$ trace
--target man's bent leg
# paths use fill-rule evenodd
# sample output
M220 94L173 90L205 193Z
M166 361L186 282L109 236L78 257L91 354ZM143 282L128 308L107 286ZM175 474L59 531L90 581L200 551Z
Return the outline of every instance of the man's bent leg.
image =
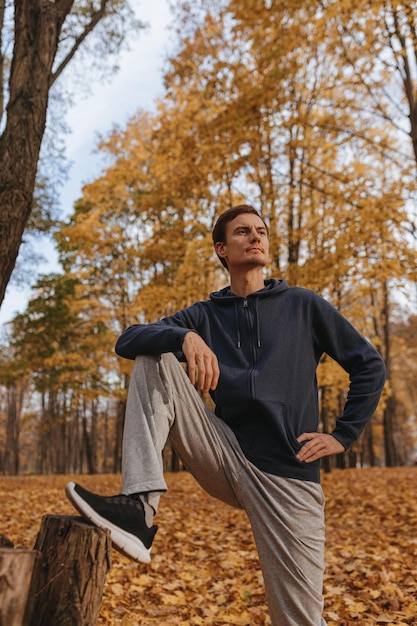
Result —
M160 495L166 488L163 472L162 452L169 435L187 467L208 492L233 506L239 506L233 487L236 457L228 452L227 434L232 434L229 428L209 411L187 377L183 369L172 354L166 354L157 357L147 356L137 358L133 369L129 388L125 423L122 467L123 479L123 493L116 496L102 496L89 491L72 482L65 487L66 495L78 511L97 526L110 531L113 544L126 555L141 562L149 563L151 547L157 528L153 523L153 517L158 507Z
M138 356L132 371L127 403L124 432L122 461L123 493L128 494L149 492L149 501L156 511L160 494L167 489L163 473L162 453L168 437L185 465L207 492L233 506L240 506L234 494L233 481L233 457L224 454L224 449L227 444L228 427L207 408L174 355L169 353L159 356Z

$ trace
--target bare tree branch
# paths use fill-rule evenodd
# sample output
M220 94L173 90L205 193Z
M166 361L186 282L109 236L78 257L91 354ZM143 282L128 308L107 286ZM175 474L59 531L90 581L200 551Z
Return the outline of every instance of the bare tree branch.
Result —
M107 6L110 0L101 0L99 9L91 14L91 19L85 26L83 31L79 36L75 38L73 46L56 70L51 76L50 82L50 86L52 86L73 58L80 46L101 20L105 17Z

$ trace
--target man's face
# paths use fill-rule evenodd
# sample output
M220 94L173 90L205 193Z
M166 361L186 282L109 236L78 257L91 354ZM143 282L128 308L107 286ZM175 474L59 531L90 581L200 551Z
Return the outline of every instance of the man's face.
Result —
M268 263L269 247L269 242L267 228L259 216L249 213L242 213L226 224L226 243L218 242L216 245L216 251L218 255L226 260L230 271L238 267L246 267L250 269L257 266L263 267Z

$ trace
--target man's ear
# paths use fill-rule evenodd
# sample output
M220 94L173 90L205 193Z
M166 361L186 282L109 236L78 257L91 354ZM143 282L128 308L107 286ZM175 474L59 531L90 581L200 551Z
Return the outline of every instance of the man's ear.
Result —
M223 258L226 256L225 243L223 242L216 242L215 245L215 251L218 256L218 257Z

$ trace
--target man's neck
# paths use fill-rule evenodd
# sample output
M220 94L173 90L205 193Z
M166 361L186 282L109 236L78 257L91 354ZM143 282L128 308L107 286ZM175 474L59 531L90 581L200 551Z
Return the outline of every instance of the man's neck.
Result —
M239 274L230 275L230 287L233 294L242 297L246 297L251 294L262 289L264 286L264 280L262 270L260 271L246 272L243 274Z

